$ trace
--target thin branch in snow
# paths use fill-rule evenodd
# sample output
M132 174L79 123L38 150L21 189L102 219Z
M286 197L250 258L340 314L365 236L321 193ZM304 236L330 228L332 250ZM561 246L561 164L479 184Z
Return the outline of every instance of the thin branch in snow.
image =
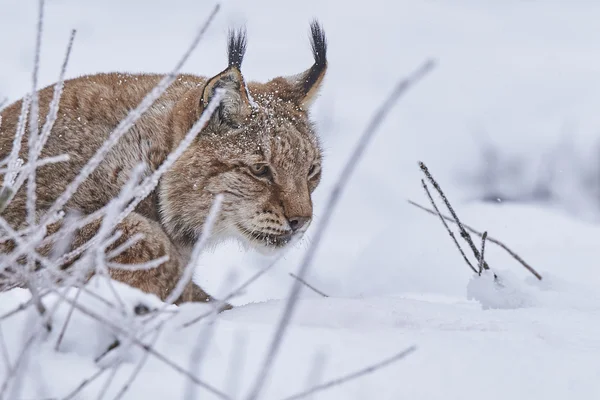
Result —
M66 52L61 69L58 80L54 87L53 97L50 103L45 123L42 129L41 134L35 146L35 160L40 155L55 123L57 118L60 101L64 87L64 82L66 71L72 48L76 33L76 30L72 30L69 39Z
M26 127L26 122L31 102L31 96L28 94L22 99L21 110L10 154L2 161L2 165L6 165L10 169L17 169L22 165L23 160L19 159L19 153L21 148L22 142ZM12 172L5 176L0 195L0 213L2 213L16 192L14 188L17 174Z
M212 320L205 325L200 330L196 344L190 354L188 370L195 375L199 375L201 365L213 337L216 326L217 309L213 309ZM192 381L188 380L185 390L184 400L192 400L196 399L193 383Z
M4 336L1 324L0 326L0 349L5 366L5 369L8 371L12 369L12 368L9 356L8 349Z
M487 237L487 231L485 231L482 236L481 250L480 252L481 256L478 267L478 275L482 275L480 274L483 272L483 268L485 249L485 245Z
M17 374L21 367L21 364L25 361L26 353L28 353L30 348L37 337L37 331L36 334L31 335L24 344L24 345L12 368L8 372L7 376L0 387L0 400L3 400L5 394L9 387L11 381L12 381L16 378Z
M29 153L28 162L34 164L37 160L35 156L36 143L39 133L38 119L39 114L38 75L39 69L44 16L44 0L39 0L38 5L38 14L36 39L34 65L32 77L32 89L31 96L32 100L31 107L31 111L29 117L29 127L28 150ZM35 181L36 177L36 171L33 167L29 169L28 179L26 205L27 217L27 225L31 226L35 225L36 211L36 185ZM30 259L27 263L31 263Z
M11 310L0 316L0 321L1 321L10 317L20 312L25 310L33 303L32 299L29 299L29 300L20 304L15 308ZM39 296L43 298L44 295Z
M542 276L521 257L501 241L492 237L488 235L486 241L490 242L498 246L504 250L539 280L542 280ZM437 215L434 211L415 202L411 200L407 200L408 203L428 213L433 215ZM483 236L483 233L470 226L463 223L464 228L472 233L481 237ZM456 220L455 220L449 216L441 215L444 219L448 221L456 224Z
M354 372L314 387L303 392L285 398L284 400L294 400L303 399L316 393L319 392L330 389L361 377L375 372L408 356L416 350L416 346L412 346L395 355L366 368Z
M70 288L64 288L61 290L51 287L51 285L46 286L53 294L57 295L58 300L53 303L52 306L38 321L37 327L33 329L29 329L28 333L30 333L29 337L26 341L18 358L25 357L24 352L31 346L36 338L39 338L45 327L65 300L73 301L67 298L66 294ZM3 400L3 394L8 387L11 379L18 382L20 379L19 375L22 371L19 370L17 365L15 365L13 374L6 379L0 390L0 400ZM12 392L18 390L14 384ZM43 294L45 297L49 292Z
M41 298L39 294L39 291L36 285L31 278L27 285L28 289L32 296L33 303L38 313L43 317L47 314L47 310L43 303ZM44 325L45 328L49 333L52 329L52 324L50 318L46 318Z
M307 282L303 279L299 277L293 273L290 272L289 275L293 278L300 281L301 283L316 293L323 297L329 297L329 296L320 290L316 288Z
M81 381L79 385L75 389L65 396L62 400L70 400L74 398L80 392L86 387L101 376L105 371L113 367L113 365L107 365L99 369L90 376Z
M112 351L121 345L120 339L116 338L109 344L105 350L94 359L94 363L99 363L106 356ZM76 304L75 302L72 304Z
M68 325L72 316L74 310L74 306L71 306L59 335L57 341L55 345L55 351L59 351L60 345L62 341ZM84 286L80 286L78 289L74 298L74 302L77 302Z
M455 220L462 238L466 241L478 262L481 260L481 256L470 235L464 228L454 209L445 195L437 181L435 180L427 167L423 162L419 162L419 166L422 171L433 186L439 194L454 219ZM490 269L488 263L483 260L483 269Z
M31 99L30 127L29 144L29 155L27 164L24 168L23 174L15 184L16 173L13 172L8 181L10 186L6 187L6 180L3 189L10 189L7 193L3 193L1 197L8 196L7 202L10 202L24 181L26 176L33 182L28 184L28 194L27 199L30 209L35 206L35 197L30 200L31 195L35 196L35 174L36 168L44 164L38 163L37 160L48 138L57 117L60 99L63 91L65 74L73 43L76 31L74 29L71 33L66 54L61 69L58 82L55 85L55 89L41 134L38 138L38 124L37 120L39 108L39 96L37 92L37 70L39 67L39 54L41 43L36 43L36 64L34 68L34 92L23 100L21 113L17 127L17 131L8 160L9 169L15 169L15 165L21 145L21 141L26 129L26 119ZM41 19L38 23L38 40L41 41L40 30L43 28ZM43 18L43 1L40 1L40 14L39 18ZM61 157L68 160L68 155L62 155L55 158ZM31 122L35 117L35 123Z
M209 384L199 379L191 373L175 363L152 347L144 343L134 336L133 333L95 312L82 305L77 303L63 295L62 293L55 291L56 294L69 304L71 304L81 312L91 318L109 328L115 332L125 336L134 344L139 347L144 351L148 352L156 358L180 374L185 376L197 385L212 393L219 398L230 400L229 396L223 393Z
M109 375L104 383L103 387L101 389L98 393L96 400L102 400L106 394L108 390L108 389L114 380L119 370L123 365L123 363L122 362L118 362L111 370Z
M436 215L439 216L441 221L463 258L467 264L473 271L473 272L477 273L477 271L467 257L455 236L454 232L450 228L441 214L439 209L436 204L426 183L422 178L421 182L425 192L426 193L431 204L435 211Z
M229 361L228 375L226 379L227 393L233 398L238 398L238 393L241 386L242 379L245 362L245 358L247 350L247 340L246 335L237 330L233 344L233 348L231 352L231 357Z
M227 296L220 300L223 303L228 301L237 296L241 293L249 286L259 278L275 266L284 253L282 253L277 257L268 265L256 273L238 287L229 293ZM211 315L213 311L209 311L200 315L185 323L181 325L181 328L186 328Z
M21 364L26 361L27 354L29 351L35 340L46 327L53 315L61 304L63 300L59 300L54 303L51 310L42 314L37 327L33 329L29 336L25 341L20 353L12 368L9 372L0 388L0 400L4 400L4 396L10 385L11 381L20 382ZM16 393L18 390L18 385L13 385L12 393ZM64 299L64 294L60 293L59 291L55 291L55 293L62 295ZM14 399L14 396L10 397Z
M66 154L57 156L44 158L40 160L33 164L33 168L38 168L46 165L51 164L69 161L70 157ZM8 167L4 168L0 168L0 174L17 174L25 171L32 167L28 164L24 166L16 166L12 168Z
M341 196L342 191L347 184L355 168L359 163L360 159L374 135L400 97L429 73L434 67L436 63L432 60L428 60L407 78L398 82L388 97L378 108L360 137L349 159L345 164L341 174L338 178L325 206L321 222L316 228L312 242L301 263L297 276L303 279L321 242L322 235L328 224L334 210ZM270 347L264 359L248 396L246 400L258 400L265 382L270 372L273 362L282 342L284 334L292 317L302 285L300 281L296 280L292 287L282 315L274 334Z
M32 99L31 110L29 117L28 162L34 166L37 160L36 149L36 141L38 140L39 130L38 122L39 114L38 78L44 17L44 0L39 0L34 65L32 77L32 91L31 95ZM26 222L29 227L36 225L36 168L29 168L28 173L26 193ZM37 289L33 280L33 272L35 268L35 262L29 253L26 257L27 261L27 270L29 273L27 277L27 287L31 294L36 309L43 318L47 311L40 298ZM46 318L46 330L51 331L50 320Z
M151 353L145 351L140 360L132 373L121 389L114 398L114 400L118 400L122 398L130 387L133 382L137 377L141 371ZM154 337L150 341L148 345L150 347L154 347L162 330L165 326L167 325L163 323L155 332Z
M2 98L0 98L0 111L2 111L5 106L6 106L8 102L8 98L4 97Z
M307 377L307 382L306 387L311 388L317 387L320 383L323 373L324 367L326 360L326 355L321 350L315 354L309 373ZM306 400L310 400L313 398L312 393L306 396Z

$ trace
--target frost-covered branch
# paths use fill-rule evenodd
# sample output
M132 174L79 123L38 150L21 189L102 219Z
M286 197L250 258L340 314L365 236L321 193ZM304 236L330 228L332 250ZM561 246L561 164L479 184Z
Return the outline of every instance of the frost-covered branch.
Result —
M231 399L227 395L223 393L209 384L198 378L190 372L178 365L167 357L139 339L131 332L88 308L68 298L56 290L56 294L67 303L71 305L84 314L116 333L122 335L145 352L147 352L177 372L185 376L196 385L210 392L219 398L224 399Z

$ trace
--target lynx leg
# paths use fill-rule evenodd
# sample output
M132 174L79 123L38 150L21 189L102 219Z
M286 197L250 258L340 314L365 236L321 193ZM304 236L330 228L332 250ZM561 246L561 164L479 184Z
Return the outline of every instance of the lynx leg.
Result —
M107 253L118 247L134 235L141 234L145 237L109 261L120 264L142 264L167 255L169 260L155 268L144 270L127 270L115 268L108 270L112 278L148 293L154 294L164 301L176 286L183 273L185 266L177 249L162 229L158 223L133 212L115 228L123 233L121 237L107 249ZM179 304L183 302L208 302L214 299L193 282L189 282L182 294L174 303ZM94 236L100 225L100 221L88 225L78 231L73 242L73 247L77 247L87 241Z

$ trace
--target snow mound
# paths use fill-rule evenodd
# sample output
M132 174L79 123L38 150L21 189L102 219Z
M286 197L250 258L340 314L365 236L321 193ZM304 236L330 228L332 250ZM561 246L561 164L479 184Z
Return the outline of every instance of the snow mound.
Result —
M469 282L467 286L467 298L478 301L484 309L513 309L532 306L533 302L531 294L527 292L527 288L515 278L512 274L507 271L503 271L500 275L489 270L483 270L480 276L475 274Z

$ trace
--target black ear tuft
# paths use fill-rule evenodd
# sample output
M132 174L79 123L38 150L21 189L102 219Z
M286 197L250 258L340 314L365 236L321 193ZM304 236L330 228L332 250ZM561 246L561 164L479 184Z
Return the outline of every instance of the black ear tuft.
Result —
M246 32L245 28L240 28L237 30L230 30L228 37L228 66L237 68L238 70L241 69L241 65L245 54L247 43L247 39Z
M321 67L325 66L327 62L326 58L327 48L327 43L324 30L317 20L313 20L311 24L311 44L315 65Z
M311 68L302 74L299 84L299 88L301 96L301 103L307 106L313 101L327 69L327 60L326 56L327 50L327 43L324 31L318 21L314 20L310 25L311 31L311 35L310 42L314 59L314 63Z

